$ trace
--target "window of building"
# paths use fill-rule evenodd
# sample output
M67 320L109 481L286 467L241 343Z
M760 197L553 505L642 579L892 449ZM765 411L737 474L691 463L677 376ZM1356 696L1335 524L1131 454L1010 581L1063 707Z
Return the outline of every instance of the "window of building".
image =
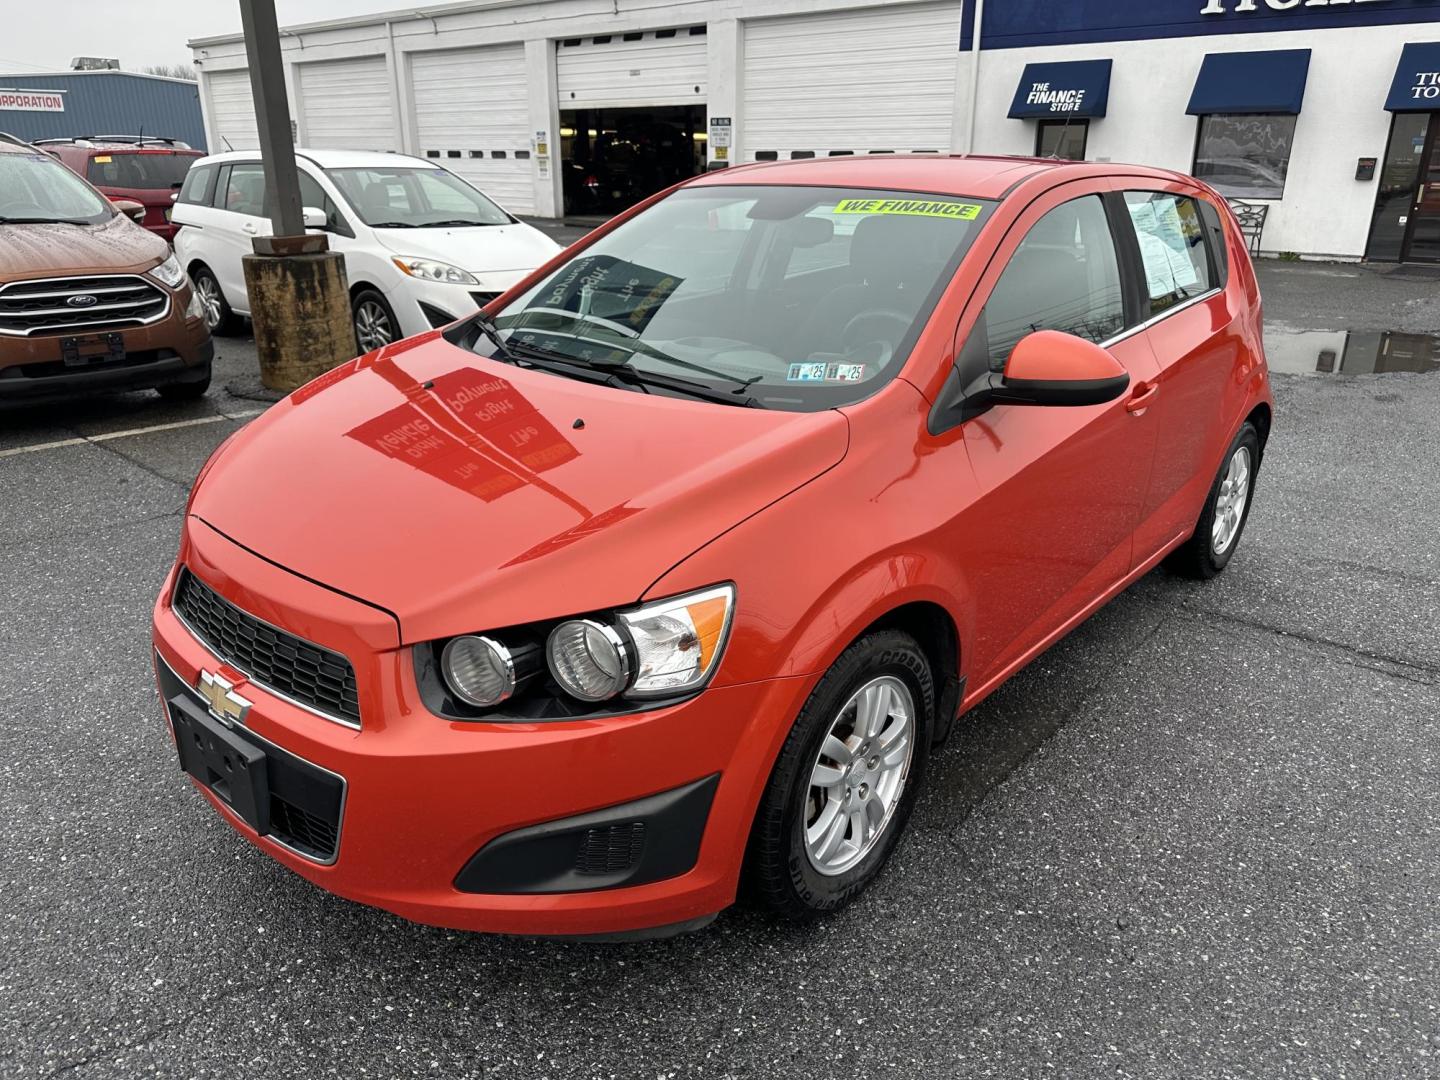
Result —
M1293 139L1296 117L1292 115L1261 115L1212 114L1200 116L1193 174L1213 186L1229 199L1279 199L1283 195Z
M1096 194L1075 199L1051 210L1029 230L998 280L985 307L984 318L992 370L1002 371L1016 343L1035 330L1054 329L1099 343L1115 335L1125 327L1124 294L1112 233L1102 199Z
M1178 304L1214 289L1219 281L1206 237L1206 227L1197 201L1193 198L1158 192L1128 191L1125 198L1138 242L1146 283L1150 315L1158 314Z
M1085 161L1089 119L1068 120L1041 120L1038 124L1036 156L1040 157L1079 161Z

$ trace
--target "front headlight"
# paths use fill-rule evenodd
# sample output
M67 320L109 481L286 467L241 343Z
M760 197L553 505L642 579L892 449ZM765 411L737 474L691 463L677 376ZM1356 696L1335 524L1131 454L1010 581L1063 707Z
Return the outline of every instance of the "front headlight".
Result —
M697 692L713 677L725 649L733 614L735 589L728 583L632 608L442 639L416 648L417 681L426 704L438 714L458 719L484 720L494 710L494 719L553 719L594 714L602 703L618 702L599 711L625 711L623 700L673 699Z
M164 261L151 269L148 273L163 284L172 289L178 288L186 276L173 251Z
M693 689L703 684L714 669L725 642L733 606L734 588L728 584L617 614L621 625L628 631L636 652L636 673L626 695L639 698L664 696Z
M393 257L392 262L405 274L419 279L472 286L477 286L481 283L475 276L464 270L452 265L436 261L415 257Z

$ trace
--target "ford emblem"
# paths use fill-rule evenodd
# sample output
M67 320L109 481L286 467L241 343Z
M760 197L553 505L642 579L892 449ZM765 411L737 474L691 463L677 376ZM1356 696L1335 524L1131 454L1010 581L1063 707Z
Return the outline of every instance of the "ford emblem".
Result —
M79 294L70 297L66 300L66 304L71 307L80 308L89 307L94 305L98 302L98 298L94 295L88 294Z

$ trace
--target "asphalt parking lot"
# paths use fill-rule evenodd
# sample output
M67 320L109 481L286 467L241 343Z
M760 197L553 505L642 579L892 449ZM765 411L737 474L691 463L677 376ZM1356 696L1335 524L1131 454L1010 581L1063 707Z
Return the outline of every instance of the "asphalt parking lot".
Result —
M221 339L215 388L204 402L172 406L149 394L0 413L0 743L0 1073L7 1077L724 1077L1440 1077L1440 451L1440 372L1330 378L1276 375L1277 419L1248 530L1228 572L1205 586L1156 573L1141 581L969 716L935 764L908 839L876 887L842 915L809 929L786 928L742 906L699 934L659 943L607 946L485 937L421 927L325 895L236 837L180 775L153 688L148 653L149 608L174 552L188 484L209 451L266 403L238 395L255 363L248 341ZM1267 314L1277 325L1382 329L1398 325L1389 307L1336 318L1373 290L1422 331L1440 331L1432 281L1377 282L1348 268L1266 266Z

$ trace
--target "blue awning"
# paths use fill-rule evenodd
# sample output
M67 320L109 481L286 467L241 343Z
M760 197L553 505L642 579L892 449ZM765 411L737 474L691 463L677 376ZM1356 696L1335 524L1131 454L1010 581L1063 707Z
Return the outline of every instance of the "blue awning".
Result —
M1391 112L1440 111L1440 43L1411 43L1405 44L1385 108Z
M1298 114L1301 110L1311 54L1309 49L1208 54L1204 60L1186 112L1192 115L1225 114Z
M1012 118L1102 117L1106 115L1112 64L1110 59L1026 64L1008 115Z

